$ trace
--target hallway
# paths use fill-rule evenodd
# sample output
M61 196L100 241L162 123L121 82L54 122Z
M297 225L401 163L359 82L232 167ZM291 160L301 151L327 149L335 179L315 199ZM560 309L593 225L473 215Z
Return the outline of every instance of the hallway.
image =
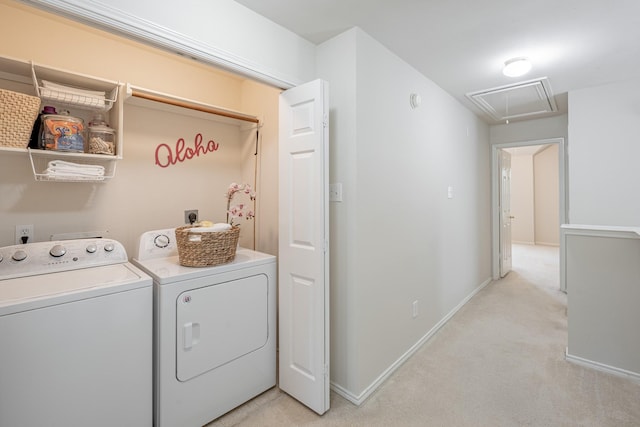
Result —
M513 270L504 278L488 285L455 315L442 329L402 366L359 408L332 392L331 410L321 418L277 389L273 389L214 422L209 427L236 426L383 426L557 426L630 427L640 425L640 384L627 378L614 376L569 363L564 358L567 339L566 295L558 290L558 249L553 247L514 245Z

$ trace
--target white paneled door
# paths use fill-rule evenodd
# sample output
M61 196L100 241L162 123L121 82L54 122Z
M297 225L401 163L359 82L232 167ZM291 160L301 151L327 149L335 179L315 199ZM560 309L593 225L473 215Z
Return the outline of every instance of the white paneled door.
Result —
M511 214L511 154L505 150L499 150L500 184L500 211L500 277L504 277L512 269L512 243L511 222L513 218Z
M279 118L280 122L279 163L279 387L286 392L319 414L326 412L330 407L329 392L329 246L328 193L328 84L320 79L282 92L280 97Z

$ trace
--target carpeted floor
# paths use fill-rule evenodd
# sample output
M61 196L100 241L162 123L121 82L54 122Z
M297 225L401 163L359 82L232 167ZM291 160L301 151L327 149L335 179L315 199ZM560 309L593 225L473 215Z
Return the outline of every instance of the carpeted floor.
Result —
M457 313L443 328L388 379L366 402L357 407L334 393L331 394L331 410L320 417L275 387L208 425L207 427L240 426L428 426L580 426L607 427L640 426L640 383L631 379L608 374L566 362L564 356L567 340L567 296L559 291L558 272L558 249L550 247L513 245L513 271L504 278L488 285Z

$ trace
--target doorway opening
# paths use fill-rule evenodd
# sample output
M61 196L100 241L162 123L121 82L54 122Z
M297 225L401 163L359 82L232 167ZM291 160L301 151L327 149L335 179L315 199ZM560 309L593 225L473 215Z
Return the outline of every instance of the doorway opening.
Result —
M526 255L522 253L525 245L539 245L557 249L558 275L560 291L566 292L566 285L563 279L563 244L559 228L568 221L566 197L566 148L564 138L549 139L496 144L492 146L492 272L494 280L506 275L512 269L512 256L524 257L517 262L527 261ZM548 167L548 159L557 151L557 169L553 169L553 173L538 171L538 188L535 188L534 174L533 155L541 155L541 159L545 159ZM530 195L517 194L515 207L512 191L512 168L528 165L531 170L518 170L518 180L524 182L518 182L515 191L524 191L518 188L529 188ZM549 206L544 206L554 202L557 216L549 221ZM557 171L557 179L555 183L545 182ZM511 226L517 221L517 231ZM549 185L558 186L550 190ZM512 156L518 160L512 163ZM514 207L519 214L514 215ZM536 201L539 206L536 214ZM517 245L515 253L513 245ZM556 200L550 200L549 195Z

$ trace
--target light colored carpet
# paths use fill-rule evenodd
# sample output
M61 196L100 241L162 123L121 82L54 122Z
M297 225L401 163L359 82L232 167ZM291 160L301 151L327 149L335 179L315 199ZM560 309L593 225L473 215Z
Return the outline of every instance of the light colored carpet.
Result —
M615 376L569 363L564 359L567 337L566 295L559 291L558 272L558 248L514 245L513 271L504 278L487 286L457 313L443 328L388 379L366 402L357 407L334 393L331 394L331 410L320 417L275 387L212 423L206 427L249 426L578 426L607 427L640 426L640 383L628 378Z

